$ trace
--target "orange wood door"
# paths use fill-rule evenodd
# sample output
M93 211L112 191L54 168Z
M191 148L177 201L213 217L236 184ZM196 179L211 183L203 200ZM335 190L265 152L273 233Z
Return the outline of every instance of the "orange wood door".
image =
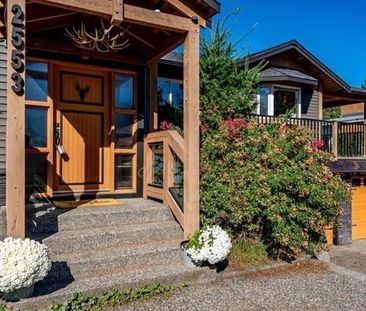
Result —
M110 94L108 90L109 76L106 72L70 67L55 67L55 83L58 88L56 92L56 115L55 119L59 130L54 134L65 152L62 156L56 149L56 165L54 183L55 192L75 191L79 192L86 191L110 191L110 186L110 119Z
M61 179L63 184L73 185L94 184L103 184L103 128L102 115L93 113L69 112L61 112L61 121L62 145L67 153L61 162Z
M352 240L366 239L366 186L363 181L359 186L355 187L352 192Z

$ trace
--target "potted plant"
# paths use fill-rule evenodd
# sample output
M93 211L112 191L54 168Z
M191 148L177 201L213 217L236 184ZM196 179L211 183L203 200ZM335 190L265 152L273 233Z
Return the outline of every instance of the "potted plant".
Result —
M2 295L4 299L8 301L16 301L20 299L27 298L32 295L35 283L44 279L47 275L51 268L51 261L48 255L47 247L41 243L28 239L25 240L12 238L6 238L4 241L0 242L0 298Z
M188 267L201 266L207 264L212 265L216 265L224 261L228 256L231 250L232 246L231 240L227 232L217 225L211 227L207 227L195 233L189 241L182 242L181 246L183 257L184 262Z

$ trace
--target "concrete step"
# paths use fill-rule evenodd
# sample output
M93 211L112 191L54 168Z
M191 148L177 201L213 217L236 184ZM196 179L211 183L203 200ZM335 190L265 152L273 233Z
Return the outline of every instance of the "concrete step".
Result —
M116 226L126 224L153 222L161 221L172 220L173 216L168 208L157 202L139 199L127 199L121 201L121 205L117 206L107 206L88 208L64 209L58 209L52 206L41 206L37 208L28 207L28 226L32 234L49 233L54 233L60 231L67 231L77 229L83 229L110 226Z
M90 250L103 249L132 245L150 243L156 241L174 239L182 239L183 235L182 231L178 223L174 221L164 221L162 222L156 222L140 224L133 224L127 225L85 229L69 231L58 232L46 238L40 237L41 238L33 237L37 240L41 240L49 248L49 252L51 256L68 254Z
M198 280L207 276L208 272L206 269L186 268L179 261L170 265L154 266L148 267L144 269L133 270L128 272L117 273L110 275L96 278L80 280L69 284L58 284L42 286L36 286L35 297L23 300L17 303L10 305L16 310L24 309L31 310L39 310L47 306L52 303L58 302L62 302L70 298L74 293L81 292L87 294L96 294L101 293L107 290L124 289L134 288L142 286L149 285L160 282L160 283L170 285L180 285Z
M115 271L126 271L140 267L145 267L151 265L161 265L179 261L182 258L179 249L180 240L166 240L137 246L113 248L107 249L100 249L93 251L80 252L67 255L57 255L52 257L53 266L49 274L46 279L42 281L43 285L58 283L65 283L73 280L77 281L83 279L97 277L110 274Z

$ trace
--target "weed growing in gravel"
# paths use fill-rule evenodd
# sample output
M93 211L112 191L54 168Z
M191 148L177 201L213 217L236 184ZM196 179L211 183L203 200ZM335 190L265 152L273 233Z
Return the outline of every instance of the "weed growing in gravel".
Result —
M170 295L180 287L175 286L163 285L159 283L154 285L141 287L141 288L125 290L117 290L105 292L99 296L91 296L80 293L76 293L71 299L61 304L53 304L44 311L96 311L101 310L106 307L112 307L123 304L142 299L149 299L158 295Z
M105 308L118 306L138 300L149 299L159 295L169 296L173 294L176 290L188 286L186 285L177 286L165 285L158 283L153 285L140 287L135 289L119 290L107 291L98 296L94 295L87 295L80 293L75 293L72 298L62 303L57 303L51 305L42 311L99 311ZM13 310L8 308L4 305L0 304L0 311L10 311Z
M229 261L231 265L238 266L252 265L261 264L267 263L271 261L266 250L266 246L260 240L256 239L257 240L243 238L239 238L233 242L233 246L230 254Z

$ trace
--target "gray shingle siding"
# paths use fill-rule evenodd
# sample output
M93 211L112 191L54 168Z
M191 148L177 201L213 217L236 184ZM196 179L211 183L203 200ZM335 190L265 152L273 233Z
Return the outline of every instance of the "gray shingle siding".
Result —
M318 91L314 89L311 87L303 87L301 91L301 105L302 115L301 113L302 118L315 119L319 119L319 110L318 105L319 105L318 101L319 97Z

